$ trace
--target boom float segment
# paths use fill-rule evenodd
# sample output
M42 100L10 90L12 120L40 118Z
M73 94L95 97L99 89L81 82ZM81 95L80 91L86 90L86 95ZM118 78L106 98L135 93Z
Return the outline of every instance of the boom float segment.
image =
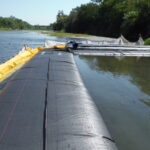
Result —
M9 60L2 64L0 64L0 82L1 82L9 76L14 72L21 67L27 62L31 59L39 52L45 49L48 49L44 47L37 47L33 49L29 48L26 48L28 49L21 51L15 56ZM65 45L62 44L60 45L48 47L51 48L63 48L61 49L65 48Z
M35 55L40 51L38 48L33 49L27 48L29 49L20 52L15 56L9 60L4 63L0 65L0 82L7 78L7 77L19 68L28 61Z

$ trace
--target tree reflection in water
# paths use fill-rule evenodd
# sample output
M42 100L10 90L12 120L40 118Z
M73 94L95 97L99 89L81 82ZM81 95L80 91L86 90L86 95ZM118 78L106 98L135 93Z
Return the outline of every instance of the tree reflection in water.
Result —
M140 88L141 90L142 91L150 96L150 58L144 57L139 58L137 57L110 57L86 56L80 56L80 59L86 61L92 70L95 69L93 70L104 72L109 72L113 74L113 76L129 76L130 78L130 82L131 82ZM150 99L146 99L148 100L141 100L141 101L150 106Z
M118 149L123 150L150 150L150 141L149 143L150 135L150 58L122 57L119 58L98 56L96 57L92 56L86 57L88 56L75 56L75 60L78 66L80 73L85 84L88 90L103 118L111 134L114 138L118 147Z

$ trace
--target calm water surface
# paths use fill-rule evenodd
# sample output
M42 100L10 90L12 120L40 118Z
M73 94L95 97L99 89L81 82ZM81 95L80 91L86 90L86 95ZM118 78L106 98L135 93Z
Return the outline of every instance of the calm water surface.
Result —
M114 57L98 57L76 56L75 59L79 69L82 77L90 93L94 100L106 123L111 133L115 139L120 150L150 150L150 58L138 58L132 57L124 58L120 60Z
M112 57L91 57L75 56L75 59L78 66L83 79L90 93L94 100L106 123L111 133L115 139L120 150L150 150L150 58L138 58L130 57L119 60L119 59ZM45 40L50 39L48 40L66 41L70 39L50 37L39 32L29 31L0 31L0 63L4 62L21 50L24 44L28 44L30 47L43 46Z
M40 30L39 32L37 31L0 31L0 64L5 61L9 59L22 49L22 48L24 44L28 44L31 48L33 48L37 46L44 46L44 44L45 40L49 40L64 41L69 40L65 38L61 38L51 37L40 33Z

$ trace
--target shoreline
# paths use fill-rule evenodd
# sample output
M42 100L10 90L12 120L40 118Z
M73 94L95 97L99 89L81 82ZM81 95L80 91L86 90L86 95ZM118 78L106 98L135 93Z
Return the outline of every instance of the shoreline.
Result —
M65 37L79 39L83 40L84 38L84 40L99 41L111 41L115 39L115 38L108 37L96 36L87 34L73 33L59 32L48 31L42 30L44 31L36 30L32 29L32 30L30 28L30 31L39 31L42 33L40 34L47 34L48 36L61 37ZM0 31L18 31L20 30L15 30L7 28L0 28Z
M12 31L12 29L8 28L0 28L0 31Z
M105 41L110 41L115 40L118 38L108 37L98 36L86 34L74 33L60 32L62 31L58 32L55 32L51 30L44 30L28 29L22 29L24 30L33 31L37 31L41 33L41 34L45 34L49 36L60 37L72 38L76 39L87 40L100 42ZM23 31L19 29L1 28L0 28L0 31ZM145 45L150 45L150 38L146 38L148 39L144 39L145 44L146 43Z
M47 34L48 36L63 37L68 37L77 39L81 39L95 41L111 41L117 39L115 38L107 37L97 36L86 34L71 33L61 32L55 32L45 31L40 32L43 34Z
M83 40L82 39L93 41L111 41L117 39L115 38L106 37L100 36L93 36L91 35L87 37L75 37L75 38Z

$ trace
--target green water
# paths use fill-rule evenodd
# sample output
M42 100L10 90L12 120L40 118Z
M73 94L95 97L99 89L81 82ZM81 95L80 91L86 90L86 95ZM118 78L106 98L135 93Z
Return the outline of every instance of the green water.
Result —
M122 58L108 57L76 56L75 59L84 82L97 106L104 119L107 126L109 130L116 142L119 150L150 150L150 58L138 58L132 57Z

